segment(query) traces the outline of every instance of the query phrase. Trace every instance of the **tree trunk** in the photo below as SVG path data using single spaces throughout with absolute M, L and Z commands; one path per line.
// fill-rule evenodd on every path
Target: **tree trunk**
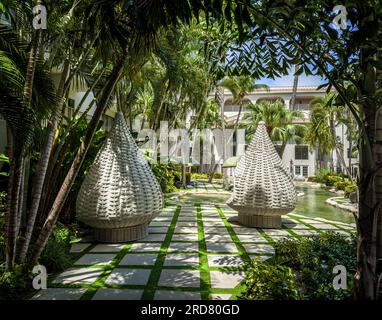
M 19 153 L 14 155 L 11 163 L 10 172 L 12 172 L 9 182 L 8 195 L 8 202 L 6 212 L 7 221 L 6 230 L 6 270 L 10 271 L 13 267 L 15 260 L 16 242 L 18 234 L 18 216 L 20 201 L 20 193 L 22 181 L 22 157 Z
M 296 98 L 297 94 L 298 82 L 299 76 L 295 74 L 294 79 L 292 93 L 291 101 L 290 104 L 290 108 L 291 110 L 295 110 Z M 300 68 L 300 66 L 299 65 L 295 65 L 295 73 L 297 73 Z
M 26 256 L 28 250 L 34 227 L 42 193 L 43 188 L 52 148 L 54 136 L 56 131 L 58 120 L 58 112 L 54 112 L 53 117 L 47 128 L 47 134 L 43 148 L 39 158 L 34 182 L 32 190 L 31 202 L 31 206 L 27 222 L 24 238 L 17 259 L 19 263 L 23 262 Z M 70 65 L 70 60 L 66 58 L 63 71 L 57 91 L 58 102 L 57 111 L 61 109 L 64 103 L 64 87 Z
M 88 150 L 93 137 L 109 99 L 121 75 L 122 69 L 127 58 L 125 54 L 114 66 L 107 83 L 103 90 L 102 95 L 86 132 L 84 139 L 79 148 L 72 164 L 58 193 L 46 220 L 43 226 L 36 242 L 29 262 L 30 266 L 34 266 L 38 260 L 44 248 L 56 222 L 73 184 Z
M 360 105 L 360 112 L 363 116 L 363 128 L 358 128 L 362 134 L 359 140 L 359 209 L 357 223 L 358 234 L 357 261 L 357 269 L 355 286 L 357 298 L 360 299 L 375 300 L 377 296 L 378 273 L 382 271 L 377 269 L 377 261 L 382 258 L 382 216 L 381 212 L 382 206 L 382 194 L 381 190 L 382 174 L 382 137 L 381 132 L 382 130 L 381 117 L 375 102 L 368 98 L 364 105 Z M 360 55 L 361 59 L 360 68 L 362 73 L 366 75 L 360 89 L 361 96 L 371 96 L 375 94 L 376 90 L 376 70 L 369 60 L 375 55 L 367 48 L 361 50 Z

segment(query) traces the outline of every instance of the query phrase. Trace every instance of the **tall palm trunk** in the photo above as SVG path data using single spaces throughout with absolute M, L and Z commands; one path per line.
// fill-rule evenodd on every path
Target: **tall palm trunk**
M 20 194 L 22 182 L 23 181 L 22 176 L 22 157 L 20 153 L 14 155 L 11 163 L 10 172 L 12 172 L 9 182 L 8 195 L 8 201 L 6 213 L 6 224 L 6 269 L 10 271 L 13 267 L 15 260 L 16 242 L 18 234 L 18 215 L 20 203 Z
M 64 63 L 64 67 L 59 86 L 57 90 L 57 96 L 59 100 L 56 112 L 53 115 L 52 121 L 49 124 L 47 130 L 47 135 L 45 141 L 37 166 L 36 174 L 31 197 L 31 206 L 26 226 L 26 229 L 23 241 L 18 254 L 17 261 L 21 264 L 24 260 L 28 250 L 34 227 L 39 206 L 43 188 L 52 148 L 54 136 L 56 131 L 58 120 L 58 112 L 62 107 L 64 103 L 64 87 L 70 65 L 70 60 L 66 59 Z
M 222 160 L 223 164 L 226 159 L 226 150 L 225 131 L 225 127 L 224 106 L 224 89 L 219 87 L 218 91 L 219 99 L 221 113 L 221 117 L 222 137 L 222 142 L 221 140 L 222 146 Z M 222 167 L 223 181 L 223 188 L 226 189 L 228 188 L 228 174 L 227 169 Z
M 25 208 L 24 201 L 27 201 L 23 195 L 27 193 L 23 191 L 28 187 L 24 184 L 27 183 L 29 177 L 24 177 L 26 163 L 29 159 L 24 160 L 22 157 L 24 156 L 24 146 L 20 146 L 19 150 L 14 150 L 12 165 L 10 172 L 10 181 L 9 186 L 7 211 L 6 254 L 6 267 L 8 270 L 12 269 L 16 256 L 16 243 L 20 227 L 22 212 L 23 208 Z M 23 93 L 27 102 L 31 104 L 32 98 L 34 78 L 40 44 L 41 30 L 37 30 L 33 36 L 31 49 L 29 54 Z M 14 144 L 15 140 L 16 139 L 12 139 Z M 38 5 L 42 2 L 38 1 Z
M 300 66 L 296 64 L 295 67 L 295 72 L 293 85 L 292 94 L 290 105 L 290 109 L 293 110 L 295 110 L 296 99 L 297 93 L 298 83 L 299 75 L 296 74 L 300 68 Z
M 330 121 L 329 127 L 330 125 L 330 130 L 333 142 L 333 146 L 335 150 L 337 157 L 337 159 L 339 159 L 341 164 L 349 177 L 349 179 L 353 181 L 353 179 L 349 170 L 347 166 L 342 152 L 339 148 L 337 142 L 337 136 L 336 136 L 334 120 L 332 113 L 330 116 L 329 123 Z
M 360 110 L 364 117 L 364 127 L 360 128 L 361 136 L 359 140 L 359 205 L 358 216 L 356 220 L 357 224 L 358 237 L 357 246 L 357 272 L 355 278 L 355 286 L 358 299 L 365 299 L 369 300 L 376 299 L 378 290 L 377 285 L 382 269 L 382 163 L 382 118 L 375 102 L 368 100 L 364 105 L 360 105 Z M 361 49 L 360 58 L 361 56 L 360 71 L 367 75 L 361 87 L 360 94 L 364 96 L 375 93 L 376 89 L 376 69 L 371 65 L 370 61 L 373 57 L 374 53 L 370 52 L 370 49 Z
M 84 139 L 79 148 L 71 166 L 57 195 L 50 211 L 37 239 L 32 251 L 31 258 L 29 262 L 30 266 L 34 266 L 40 257 L 42 251 L 45 246 L 66 200 L 88 150 L 96 129 L 112 93 L 121 75 L 122 69 L 127 58 L 127 54 L 118 60 L 115 65 L 103 90 L 102 95 L 86 132 Z

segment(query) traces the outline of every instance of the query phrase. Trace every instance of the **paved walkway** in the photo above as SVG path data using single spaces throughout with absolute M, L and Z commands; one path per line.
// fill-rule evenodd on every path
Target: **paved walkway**
M 71 268 L 50 278 L 47 290 L 41 290 L 34 295 L 33 299 L 49 300 L 54 299 L 117 299 L 121 300 L 130 299 L 198 300 L 203 299 L 229 299 L 237 286 L 244 277 L 243 264 L 256 257 L 266 260 L 274 253 L 273 243 L 284 237 L 299 237 L 311 235 L 327 230 L 334 230 L 349 235 L 354 229 L 353 225 L 321 219 L 309 219 L 293 213 L 283 217 L 283 229 L 258 229 L 243 227 L 235 222 L 236 212 L 225 205 L 217 205 L 199 204 L 195 205 L 170 203 L 156 219 L 150 224 L 148 237 L 139 241 L 122 244 L 101 244 L 79 243 L 73 245 L 71 251 L 76 260 Z M 203 192 L 210 190 L 219 191 L 217 186 L 201 183 L 198 189 Z

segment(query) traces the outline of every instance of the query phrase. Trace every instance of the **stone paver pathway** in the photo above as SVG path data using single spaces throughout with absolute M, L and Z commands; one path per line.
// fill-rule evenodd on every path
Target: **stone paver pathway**
M 71 251 L 76 259 L 72 267 L 65 271 L 51 277 L 48 283 L 48 289 L 37 292 L 32 299 L 53 300 L 87 299 L 100 300 L 110 299 L 117 300 L 140 299 L 151 300 L 155 299 L 172 300 L 229 299 L 235 288 L 244 278 L 243 265 L 256 257 L 265 260 L 272 256 L 274 242 L 286 237 L 299 237 L 311 235 L 327 230 L 333 230 L 349 235 L 354 229 L 354 225 L 317 218 L 318 219 L 307 218 L 293 213 L 283 217 L 283 228 L 279 230 L 275 229 L 257 229 L 244 227 L 235 222 L 236 212 L 224 204 L 218 205 L 199 204 L 194 205 L 170 203 L 151 223 L 149 236 L 139 241 L 122 244 L 93 244 L 79 243 L 72 246 Z M 201 193 L 207 190 L 219 191 L 218 186 L 201 183 L 198 188 Z

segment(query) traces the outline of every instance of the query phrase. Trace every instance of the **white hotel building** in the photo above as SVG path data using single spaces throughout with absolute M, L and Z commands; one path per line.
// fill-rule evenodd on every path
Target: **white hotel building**
M 313 176 L 321 168 L 329 168 L 333 162 L 334 167 L 330 168 L 338 172 L 344 171 L 334 149 L 331 154 L 326 156 L 321 156 L 317 148 L 311 150 L 308 145 L 300 144 L 289 142 L 285 149 L 282 160 L 286 167 L 289 168 L 292 174 L 295 178 Z M 246 96 L 246 102 L 250 102 L 254 104 L 265 100 L 274 101 L 280 98 L 289 108 L 292 97 L 292 86 L 272 86 L 269 90 L 259 89 Z M 314 98 L 319 97 L 324 97 L 326 93 L 325 89 L 317 90 L 317 86 L 299 86 L 297 91 L 295 109 L 303 112 L 304 118 L 300 123 L 305 123 L 309 121 L 311 109 L 311 104 Z M 228 90 L 224 90 L 224 113 L 229 125 L 233 124 L 236 120 L 239 108 L 238 104 L 232 104 L 232 93 Z M 349 164 L 349 156 L 351 156 L 349 149 L 349 144 L 346 133 L 346 126 L 341 124 L 336 126 L 336 132 L 340 142 L 343 146 L 343 156 L 346 164 Z M 356 174 L 358 159 L 354 158 L 351 161 L 351 171 Z M 241 118 L 242 120 L 244 114 L 249 111 L 243 107 Z M 233 174 L 232 169 L 229 174 Z

